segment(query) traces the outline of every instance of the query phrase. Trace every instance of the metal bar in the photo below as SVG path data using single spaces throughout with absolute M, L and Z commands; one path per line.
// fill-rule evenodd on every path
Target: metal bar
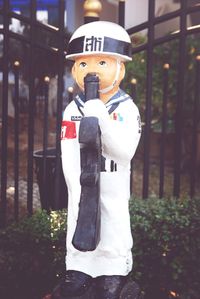
M 19 62 L 17 61 L 15 61 L 14 66 L 15 85 L 14 94 L 14 102 L 15 112 L 14 131 L 14 141 L 15 145 L 14 156 L 14 170 L 15 184 L 14 203 L 14 208 L 15 220 L 18 221 L 19 207 Z
M 34 139 L 34 127 L 35 105 L 35 92 L 34 83 L 35 79 L 34 64 L 34 50 L 35 50 L 33 46 L 34 36 L 34 23 L 36 19 L 36 0 L 31 0 L 30 5 L 31 16 L 30 21 L 30 55 L 29 76 L 29 112 L 28 133 L 28 166 L 27 173 L 28 171 L 27 193 L 27 206 L 28 214 L 32 216 L 33 210 L 33 161 Z
M 67 103 L 68 105 L 71 101 L 72 103 L 73 98 L 73 94 L 74 90 L 73 87 L 68 87 L 68 98 Z
M 45 77 L 44 80 L 44 119 L 43 138 L 43 186 L 46 186 L 47 170 L 47 156 L 48 138 L 48 97 L 49 81 L 49 77 Z M 44 187 L 41 189 L 43 190 L 43 194 L 42 194 L 44 201 L 44 208 L 48 211 L 49 211 L 49 207 L 48 202 L 46 188 Z
M 130 35 L 134 34 L 135 33 L 139 32 L 148 28 L 148 21 L 143 23 L 142 23 L 131 28 L 127 29 L 127 33 Z
M 131 96 L 134 102 L 135 104 L 136 102 L 136 89 L 137 81 L 134 77 L 131 81 Z M 134 193 L 133 192 L 133 179 L 134 163 L 134 158 L 132 158 L 130 166 L 130 194 Z
M 167 21 L 176 17 L 179 17 L 180 13 L 180 10 L 176 10 L 176 11 L 165 14 L 161 16 L 157 17 L 153 20 L 153 24 L 156 25 L 163 22 Z M 128 29 L 127 31 L 129 34 L 133 34 L 146 29 L 148 28 L 148 21 L 146 22 L 144 22 L 138 25 Z
M 125 27 L 125 0 L 119 0 L 118 15 L 118 24 L 122 26 L 123 27 Z
M 166 139 L 166 135 L 167 115 L 167 108 L 168 88 L 168 78 L 169 68 L 169 64 L 165 63 L 163 67 L 163 96 L 162 115 L 162 130 L 161 137 L 160 156 L 160 176 L 159 193 L 159 197 L 162 198 L 163 198 L 164 192 L 164 176 L 165 156 Z
M 84 24 L 91 23 L 89 22 L 99 21 L 99 17 L 97 17 L 85 16 L 84 19 Z
M 1 203 L 0 212 L 0 226 L 6 226 L 7 202 L 6 190 L 7 188 L 7 164 L 8 156 L 7 147 L 8 125 L 8 87 L 9 89 L 8 82 L 8 63 L 9 59 L 8 55 L 9 43 L 9 38 L 8 34 L 9 30 L 9 19 L 8 15 L 9 7 L 9 1 L 4 1 L 4 7 L 3 5 L 4 13 L 4 29 L 3 52 L 3 80 L 2 103 L 2 139 L 1 143 L 2 148 L 1 161 L 1 192 L 0 205 Z
M 143 44 L 134 48 L 132 48 L 132 55 L 143 51 L 147 50 L 147 48 L 148 44 L 146 43 L 144 44 Z
M 101 12 L 102 6 L 101 1 L 97 0 L 93 1 L 84 1 L 83 7 L 84 13 L 84 24 L 90 23 L 91 22 L 98 21 L 99 19 L 99 13 Z
M 134 77 L 131 81 L 131 96 L 134 101 L 135 104 L 137 100 L 137 81 Z
M 41 49 L 44 50 L 54 53 L 55 53 L 59 50 L 50 46 L 44 45 L 36 41 L 33 41 L 33 47 L 36 47 Z M 27 38 L 23 36 L 13 32 L 9 32 L 9 37 L 10 37 L 25 43 L 30 44 L 30 39 Z
M 165 43 L 163 42 L 168 42 L 174 39 L 176 39 L 180 37 L 180 33 L 178 30 L 177 32 L 158 38 L 154 39 L 154 46 L 161 44 Z M 13 38 L 20 41 L 24 42 L 28 44 L 30 43 L 30 39 L 17 33 L 13 32 L 9 32 L 9 37 Z M 51 47 L 52 46 L 44 45 L 36 41 L 34 41 L 34 46 L 47 51 L 51 51 L 53 54 L 59 50 Z M 146 50 L 147 46 L 147 43 L 146 43 L 132 49 L 132 54 L 134 54 L 144 50 Z M 186 34 L 188 35 L 198 33 L 200 32 L 200 27 L 195 27 L 193 28 L 187 28 Z M 3 34 L 3 31 L 4 30 L 0 29 L 0 33 L 2 32 Z M 145 26 L 147 26 L 148 23 L 146 21 Z M 128 29 L 127 31 L 129 34 L 130 29 Z M 57 34 L 57 31 L 54 31 L 55 34 Z M 142 28 L 144 29 L 148 28 L 147 27 Z M 137 32 L 138 32 L 138 30 L 134 30 Z
M 187 14 L 186 16 L 187 0 L 182 0 L 181 3 L 180 26 L 180 32 L 179 53 L 180 53 L 179 58 L 179 63 L 178 70 L 179 74 L 178 78 L 177 99 L 177 103 L 175 121 L 175 132 L 176 136 L 175 141 L 175 153 L 174 158 L 175 156 L 174 171 L 174 188 L 173 192 L 174 196 L 178 198 L 180 194 L 181 169 L 182 149 L 183 122 L 183 112 L 184 90 L 185 67 L 186 47 L 186 21 Z
M 134 160 L 132 157 L 130 164 L 130 195 L 134 194 L 133 193 L 133 176 L 134 164 Z
M 155 7 L 155 0 L 151 0 L 153 1 L 149 1 L 149 5 L 148 20 L 149 23 L 148 34 L 147 59 L 147 73 L 146 88 L 147 92 L 146 97 L 145 123 L 144 130 L 144 157 L 143 178 L 143 198 L 147 198 L 148 196 L 149 182 L 149 167 L 150 161 L 149 157 L 150 149 L 150 142 L 151 120 L 151 114 L 152 92 L 152 83 L 153 61 L 153 51 L 154 29 L 154 24 L 153 26 Z
M 61 161 L 60 156 L 61 158 L 60 139 L 61 126 L 62 118 L 62 111 L 63 99 L 62 95 L 63 87 L 63 83 L 64 63 L 63 64 L 64 56 L 64 41 L 63 37 L 64 33 L 64 18 L 65 6 L 65 2 L 64 0 L 60 0 L 59 3 L 59 40 L 58 61 L 58 83 L 57 104 L 57 109 L 56 130 L 56 159 L 55 180 L 55 208 L 59 208 L 60 188 L 60 177 Z
M 192 137 L 192 142 L 191 161 L 191 166 L 190 185 L 190 195 L 192 199 L 195 195 L 196 180 L 197 164 L 197 139 L 198 125 L 200 109 L 199 110 L 200 104 L 200 84 L 199 86 L 200 78 L 200 56 L 199 54 L 196 58 L 196 67 L 195 94 L 194 104 L 193 117 Z
M 155 18 L 154 21 L 154 25 L 160 24 L 160 23 L 168 21 L 174 18 L 179 17 L 181 13 L 181 9 L 178 9 L 178 10 L 171 12 Z M 148 26 L 148 22 L 144 22 L 138 25 L 128 29 L 127 31 L 129 34 L 133 34 L 143 30 L 147 28 Z M 186 9 L 186 13 L 189 14 L 191 13 L 200 11 L 200 6 L 195 6 L 191 7 L 187 7 Z
M 33 24 L 34 26 L 43 28 L 44 29 L 47 31 L 52 32 L 58 32 L 58 28 L 54 26 L 48 24 L 44 24 L 39 21 L 35 19 L 35 22 Z M 13 18 L 17 19 L 25 23 L 29 24 L 30 22 L 30 18 L 21 14 L 16 13 L 12 11 L 10 11 L 9 14 L 10 17 Z
M 180 38 L 180 32 L 178 32 L 170 35 L 168 35 L 158 38 L 154 40 L 153 45 L 156 46 L 175 39 Z M 132 54 L 134 54 L 143 51 L 147 49 L 147 43 L 146 43 L 132 49 Z M 199 28 L 195 28 L 187 29 L 186 33 L 184 34 L 188 35 L 198 33 L 200 32 L 200 26 Z

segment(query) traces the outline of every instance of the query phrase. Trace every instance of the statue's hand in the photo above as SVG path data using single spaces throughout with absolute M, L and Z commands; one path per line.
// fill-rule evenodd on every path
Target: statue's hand
M 93 99 L 86 102 L 84 108 L 84 115 L 87 117 L 91 116 L 96 117 L 99 119 L 99 123 L 100 127 L 101 128 L 106 125 L 107 121 L 109 121 L 109 115 L 105 105 L 100 99 Z

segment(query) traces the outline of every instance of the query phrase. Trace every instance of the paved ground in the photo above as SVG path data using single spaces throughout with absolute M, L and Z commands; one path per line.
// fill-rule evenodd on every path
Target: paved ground
M 11 221 L 15 220 L 15 193 L 15 183 L 13 179 L 9 178 L 7 182 L 7 220 L 8 224 Z M 27 215 L 27 183 L 24 179 L 20 179 L 18 185 L 19 190 L 19 194 L 18 217 L 20 218 Z M 33 212 L 34 212 L 41 208 L 40 200 L 39 191 L 37 183 L 33 183 Z

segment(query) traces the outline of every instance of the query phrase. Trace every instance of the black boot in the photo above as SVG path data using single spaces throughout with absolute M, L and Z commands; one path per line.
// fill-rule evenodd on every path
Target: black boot
M 101 276 L 96 278 L 96 281 L 97 299 L 119 299 L 119 296 L 122 289 L 127 280 L 127 277 L 125 276 L 114 275 L 112 276 Z
M 56 299 L 58 298 L 62 299 L 66 299 L 72 296 L 74 297 L 83 295 L 89 288 L 91 284 L 92 280 L 92 277 L 82 272 L 72 270 L 68 270 L 65 275 L 61 282 L 55 289 L 51 297 Z

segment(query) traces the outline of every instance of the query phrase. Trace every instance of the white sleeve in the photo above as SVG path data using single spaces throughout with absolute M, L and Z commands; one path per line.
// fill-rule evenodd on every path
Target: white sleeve
M 127 101 L 122 104 L 123 108 L 119 112 L 123 114 L 123 121 L 116 121 L 111 119 L 106 108 L 104 104 L 101 100 L 97 99 L 93 99 L 86 102 L 84 108 L 84 112 L 85 116 L 94 116 L 98 118 L 101 131 L 102 147 L 102 152 L 106 154 L 107 157 L 124 166 L 127 166 L 132 158 L 136 150 L 140 137 L 141 133 L 140 122 L 140 117 L 138 109 L 135 104 L 131 101 Z

